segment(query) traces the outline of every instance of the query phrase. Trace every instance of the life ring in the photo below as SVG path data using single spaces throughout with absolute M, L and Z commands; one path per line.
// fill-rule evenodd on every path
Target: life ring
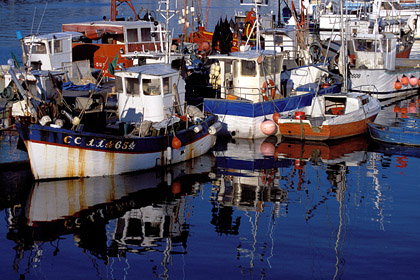
M 270 89 L 271 87 L 271 98 L 274 99 L 276 90 L 275 88 L 275 84 L 274 84 L 273 80 L 269 79 L 267 84 L 267 82 L 264 82 L 262 87 L 261 91 L 263 95 L 263 98 L 266 102 L 268 99 L 268 98 L 266 94 L 267 90 L 267 86 L 269 84 Z

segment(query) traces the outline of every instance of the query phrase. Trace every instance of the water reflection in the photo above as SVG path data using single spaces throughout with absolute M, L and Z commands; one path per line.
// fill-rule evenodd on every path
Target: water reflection
M 125 258 L 128 253 L 160 252 L 167 257 L 171 254 L 184 253 L 188 234 L 188 226 L 185 215 L 186 196 L 195 195 L 199 188 L 200 183 L 208 181 L 210 172 L 214 165 L 214 157 L 207 155 L 165 169 L 116 176 L 87 178 L 83 179 L 36 182 L 29 193 L 26 203 L 15 204 L 8 209 L 8 229 L 7 238 L 14 241 L 16 245 L 14 249 L 16 253 L 13 268 L 14 272 L 34 270 L 42 264 L 44 247 L 54 248 L 53 256 L 60 254 L 60 241 L 64 235 L 72 235 L 76 245 L 92 258 L 94 266 L 98 259 L 109 265 L 113 258 Z M 162 262 L 162 266 L 167 265 L 168 259 Z
M 223 139 L 219 140 L 215 149 L 214 154 L 216 158 L 216 170 L 217 180 L 213 180 L 212 211 L 212 224 L 216 226 L 216 231 L 220 234 L 238 234 L 240 219 L 232 220 L 233 207 L 238 210 L 247 212 L 249 211 L 259 213 L 263 211 L 267 204 L 273 204 L 272 213 L 274 217 L 278 216 L 281 202 L 285 200 L 287 192 L 279 187 L 278 182 L 278 168 L 284 165 L 291 165 L 282 162 L 273 157 L 268 157 L 264 155 L 268 150 L 273 150 L 278 140 L 275 138 L 261 139 L 252 141 L 243 139 Z
M 279 187 L 279 168 L 290 166 L 290 162 L 277 160 L 274 156 L 275 147 L 279 140 L 275 137 L 270 137 L 266 139 L 251 140 L 237 139 L 219 139 L 214 152 L 216 159 L 216 173 L 217 179 L 213 181 L 213 187 L 211 199 L 212 211 L 212 218 L 211 223 L 219 235 L 240 235 L 240 227 L 251 230 L 246 236 L 242 237 L 237 245 L 237 260 L 248 260 L 248 266 L 240 265 L 241 273 L 264 277 L 266 268 L 261 267 L 261 263 L 271 265 L 270 261 L 274 254 L 275 239 L 273 235 L 281 209 L 287 198 L 287 191 Z M 264 234 L 265 230 L 269 231 L 269 239 Z
M 217 180 L 213 181 L 212 204 L 212 223 L 219 234 L 225 234 L 236 235 L 241 234 L 239 228 L 249 224 L 251 239 L 241 241 L 237 247 L 237 259 L 245 258 L 250 260 L 248 269 L 257 275 L 259 271 L 263 275 L 264 270 L 258 270 L 259 263 L 266 263 L 271 269 L 271 260 L 274 255 L 274 243 L 281 241 L 273 233 L 280 217 L 284 217 L 290 214 L 290 208 L 297 204 L 306 205 L 303 217 L 308 225 L 314 219 L 319 222 L 315 217 L 321 207 L 332 204 L 328 201 L 334 198 L 338 205 L 330 209 L 337 209 L 337 225 L 333 226 L 333 219 L 327 222 L 331 227 L 331 236 L 335 236 L 332 246 L 335 257 L 333 279 L 341 279 L 344 271 L 345 260 L 343 250 L 346 231 L 347 176 L 350 168 L 365 165 L 369 158 L 367 149 L 370 141 L 366 134 L 361 136 L 327 143 L 308 141 L 304 142 L 273 138 L 250 141 L 246 140 L 231 140 L 219 141 L 215 151 L 217 171 Z M 320 169 L 325 174 L 316 174 L 326 179 L 319 178 L 314 182 L 307 165 Z M 269 234 L 269 239 L 261 233 L 261 228 Z M 325 188 L 323 184 L 325 180 L 329 182 L 329 187 Z
M 11 163 L 16 165 L 29 164 L 29 159 L 26 151 L 23 151 L 17 148 L 19 143 L 19 138 L 18 134 L 16 130 L 2 130 L 0 133 L 0 165 L 5 165 L 10 166 L 10 162 Z M 23 143 L 20 144 L 24 145 Z
M 181 278 L 185 275 L 193 275 L 197 266 L 208 269 L 212 263 L 226 262 L 223 272 L 208 275 L 207 280 L 212 275 L 237 276 L 256 278 L 283 274 L 287 276 L 299 276 L 292 264 L 301 261 L 302 267 L 311 268 L 304 275 L 319 278 L 343 279 L 347 274 L 352 262 L 360 255 L 352 249 L 355 245 L 369 241 L 357 238 L 360 229 L 368 228 L 366 236 L 386 234 L 384 225 L 391 227 L 390 207 L 385 204 L 394 197 L 389 189 L 382 186 L 384 178 L 377 164 L 392 155 L 382 154 L 367 135 L 328 143 L 308 142 L 300 143 L 272 137 L 256 141 L 240 140 L 219 140 L 213 153 L 165 170 L 144 172 L 118 176 L 59 181 L 37 182 L 28 191 L 22 190 L 19 199 L 7 201 L 7 238 L 13 241 L 14 260 L 13 270 L 23 275 L 45 271 L 46 266 L 57 265 L 68 260 L 67 253 L 76 258 L 87 256 L 91 262 L 85 267 L 78 265 L 72 266 L 82 273 L 96 269 L 97 278 L 115 278 L 109 271 L 124 271 L 125 275 L 141 270 L 157 278 Z M 231 271 L 232 265 L 240 271 Z

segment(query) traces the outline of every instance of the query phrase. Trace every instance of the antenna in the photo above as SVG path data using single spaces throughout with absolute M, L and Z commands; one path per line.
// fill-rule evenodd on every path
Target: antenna
M 160 0 L 158 1 L 159 7 L 157 11 L 165 20 L 165 41 L 166 45 L 165 58 L 165 63 L 169 62 L 170 50 L 171 39 L 169 31 L 169 22 L 171 18 L 175 16 L 178 12 L 177 7 L 177 1 L 175 1 L 176 5 L 175 10 L 170 10 L 169 4 L 169 0 Z M 163 5 L 167 6 L 166 7 L 165 9 L 161 9 L 162 4 Z
M 36 9 L 37 9 L 35 6 L 33 17 L 31 28 L 30 34 L 33 34 L 33 30 L 34 22 L 36 13 Z
M 46 9 L 48 5 L 48 3 L 47 1 L 41 18 L 38 28 L 36 33 L 38 34 L 39 32 L 40 27 L 45 13 Z

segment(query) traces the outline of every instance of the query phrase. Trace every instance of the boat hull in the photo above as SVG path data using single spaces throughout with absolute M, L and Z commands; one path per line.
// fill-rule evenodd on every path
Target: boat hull
M 309 121 L 301 120 L 292 120 L 289 122 L 280 124 L 279 127 L 280 132 L 283 137 L 304 140 L 309 140 L 322 141 L 346 138 L 349 137 L 365 133 L 367 132 L 367 122 L 372 121 L 376 118 L 376 114 L 367 119 L 360 120 L 358 121 L 339 124 L 323 125 L 319 127 L 314 127 L 310 125 Z
M 420 129 L 411 127 L 396 127 L 381 125 L 373 123 L 370 123 L 368 127 L 371 137 L 376 140 L 383 142 L 404 145 L 416 146 L 420 146 Z
M 311 92 L 307 93 L 269 101 L 257 102 L 254 103 L 246 101 L 222 99 L 204 99 L 204 111 L 208 111 L 218 116 L 223 125 L 220 135 L 226 136 L 230 136 L 234 138 L 249 139 L 254 139 L 268 136 L 261 131 L 261 123 L 267 119 L 273 119 L 274 112 L 281 113 L 304 107 L 310 105 L 315 94 L 315 92 Z M 332 86 L 320 90 L 318 94 L 336 93 L 341 90 L 341 84 L 333 84 Z
M 413 68 L 409 70 L 400 70 L 390 71 L 382 69 L 351 69 L 350 72 L 351 85 L 352 91 L 370 94 L 380 100 L 384 100 L 392 98 L 403 98 L 417 94 L 419 92 L 419 88 L 418 84 L 411 86 L 410 84 L 402 85 L 401 89 L 395 89 L 395 83 L 397 80 L 401 81 L 402 76 L 404 75 L 410 78 L 411 76 L 420 77 L 420 69 Z
M 102 176 L 115 175 L 173 164 L 188 160 L 206 154 L 215 143 L 215 137 L 209 134 L 208 127 L 216 121 L 218 117 L 212 116 L 205 120 L 204 129 L 197 133 L 193 131 L 193 127 L 177 132 L 176 136 L 182 143 L 180 149 L 172 148 L 173 135 L 131 138 L 124 137 L 54 128 L 32 124 L 27 126 L 17 122 L 16 127 L 27 148 L 32 171 L 35 180 L 49 179 Z

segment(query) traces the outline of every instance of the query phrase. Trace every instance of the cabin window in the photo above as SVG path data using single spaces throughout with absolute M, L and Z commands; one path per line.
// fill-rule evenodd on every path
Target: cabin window
M 274 57 L 266 57 L 261 65 L 261 71 L 263 73 L 270 75 L 281 72 L 281 59 L 279 56 L 276 60 Z M 263 66 L 264 68 L 263 70 L 262 68 Z
M 362 105 L 365 105 L 369 103 L 369 102 L 368 98 L 363 98 L 362 100 L 361 98 Z
M 244 76 L 248 76 L 255 77 L 256 75 L 256 65 L 255 61 L 250 61 L 242 60 L 241 63 L 241 75 Z
M 380 52 L 380 46 L 379 42 L 375 43 L 375 41 L 369 40 L 355 40 L 355 44 L 356 51 L 371 52 L 375 52 L 375 48 L 376 48 L 376 52 Z
M 138 36 L 137 29 L 127 29 L 127 38 L 128 42 L 138 42 L 139 40 L 138 41 Z
M 38 44 L 34 44 L 32 47 L 32 54 L 45 54 L 47 53 L 47 49 L 45 44 L 44 43 L 40 43 Z
M 238 77 L 238 63 L 239 62 L 235 61 L 233 63 L 233 77 L 236 78 Z
M 274 45 L 277 47 L 282 47 L 284 43 L 283 40 L 283 36 L 281 35 L 275 35 L 274 38 Z
M 232 62 L 230 61 L 226 61 L 224 64 L 224 69 L 225 73 L 232 73 Z
M 53 41 L 54 43 L 54 53 L 59 53 L 63 52 L 62 44 L 62 40 L 55 40 Z
M 382 40 L 381 41 L 382 46 L 384 46 L 384 50 L 389 53 L 391 52 L 391 41 L 389 40 L 384 39 Z
M 123 90 L 122 81 L 122 77 L 116 76 L 115 77 L 115 92 L 122 92 Z
M 346 104 L 346 98 L 336 97 L 330 98 L 326 97 L 325 100 L 325 112 L 326 114 L 339 115 L 343 114 L 345 110 Z
M 126 78 L 126 93 L 129 94 L 135 95 L 139 95 L 139 82 L 137 78 Z
M 164 94 L 168 94 L 171 93 L 171 77 L 165 77 L 167 78 L 163 78 L 163 92 Z
M 144 79 L 142 80 L 143 84 L 143 91 L 144 95 L 160 95 L 161 91 L 160 84 L 160 79 Z
M 142 42 L 148 42 L 152 41 L 151 36 L 151 29 L 149 28 L 142 28 L 141 31 L 141 38 Z

